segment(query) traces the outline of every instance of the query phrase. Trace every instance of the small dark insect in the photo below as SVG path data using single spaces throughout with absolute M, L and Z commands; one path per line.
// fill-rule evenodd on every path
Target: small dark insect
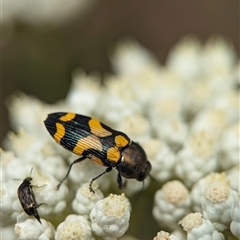
M 33 187 L 31 183 L 32 179 L 31 177 L 26 177 L 28 178 L 25 178 L 20 186 L 19 185 L 18 192 L 18 197 L 21 204 L 25 212 L 30 216 L 32 215 L 42 224 L 40 220 L 40 218 L 37 209 L 41 204 L 38 205 L 36 202 L 34 193 L 33 192 L 32 187 Z
M 104 174 L 109 172 L 114 168 L 116 168 L 118 172 L 117 180 L 119 188 L 123 187 L 122 177 L 129 179 L 135 179 L 143 182 L 145 178 L 149 175 L 151 169 L 151 165 L 147 158 L 145 151 L 139 144 L 133 141 L 124 133 L 113 129 L 94 118 L 73 113 L 62 112 L 50 113 L 44 122 L 47 129 L 56 142 L 68 150 L 76 154 L 82 156 L 70 164 L 68 171 L 64 179 L 58 184 L 58 189 L 62 183 L 68 176 L 73 165 L 80 162 L 84 161 L 85 159 L 89 159 L 98 164 L 106 167 L 106 170 L 91 180 L 89 188 L 93 193 L 92 182 Z

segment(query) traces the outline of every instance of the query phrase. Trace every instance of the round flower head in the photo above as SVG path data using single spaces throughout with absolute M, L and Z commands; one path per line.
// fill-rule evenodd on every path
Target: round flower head
M 53 240 L 54 236 L 55 230 L 51 223 L 43 219 L 41 219 L 42 224 L 41 224 L 34 218 L 29 218 L 24 212 L 17 217 L 17 222 L 15 225 L 15 234 L 18 240 L 35 239 L 40 239 Z
M 187 186 L 191 186 L 198 180 L 207 174 L 213 171 L 217 168 L 217 158 L 215 148 L 216 139 L 214 137 L 210 132 L 206 131 L 196 131 L 190 135 L 188 140 L 183 148 L 178 152 L 176 157 L 177 159 L 176 163 L 175 170 L 177 176 L 184 181 Z
M 219 240 L 223 240 L 225 239 L 222 233 L 219 233 L 215 228 L 211 221 L 203 219 L 201 213 L 197 212 L 198 213 L 191 213 L 189 214 L 180 221 L 179 224 L 181 224 L 184 230 L 187 231 L 187 239 L 190 240 L 197 240 L 195 239 L 202 240 L 209 239 L 215 240 L 215 239 Z
M 14 163 L 20 167 L 15 166 L 18 171 L 34 168 L 35 169 L 37 168 L 56 177 L 57 179 L 61 179 L 63 173 L 65 173 L 66 164 L 65 163 L 63 157 L 56 153 L 55 149 L 52 146 L 47 140 L 41 139 L 41 142 L 35 134 L 24 131 L 26 130 L 20 129 L 17 134 L 10 132 L 5 142 L 6 147 L 14 152 L 19 159 L 19 161 Z M 13 178 L 20 178 L 16 174 L 16 172 L 11 173 L 14 174 Z M 22 167 L 23 163 L 24 163 L 25 168 Z M 32 167 L 27 168 L 28 165 Z M 58 171 L 55 170 L 57 166 Z M 46 169 L 46 165 L 48 166 Z M 51 162 L 51 164 L 48 163 Z
M 192 36 L 190 37 L 191 36 L 187 37 L 186 37 L 175 46 L 173 47 L 168 56 L 167 61 L 167 66 L 173 71 L 182 76 L 189 81 L 197 77 L 200 73 L 201 59 L 199 56 L 201 50 L 201 46 L 200 41 Z
M 116 239 L 122 236 L 126 231 L 128 229 L 130 216 L 130 205 L 128 199 L 125 198 L 124 194 L 120 195 L 116 195 L 110 194 L 110 196 L 102 200 L 98 201 L 92 210 L 90 214 L 90 218 L 92 223 L 92 229 L 95 234 L 104 238 L 105 239 Z
M 230 180 L 229 179 L 224 172 L 220 173 L 212 173 L 197 181 L 193 186 L 191 190 L 191 198 L 193 206 L 193 210 L 196 211 L 202 212 L 202 203 L 204 198 L 203 193 L 205 188 L 210 184 L 215 181 L 222 181 L 228 184 L 229 184 Z
M 167 118 L 165 119 L 161 119 L 161 117 L 156 118 L 152 120 L 153 124 L 153 128 L 155 132 L 157 137 L 161 139 L 170 146 L 172 150 L 176 152 L 184 146 L 185 140 L 187 137 L 188 129 L 186 124 L 179 115 L 175 115 L 177 116 Z
M 231 207 L 238 198 L 238 193 L 232 190 L 226 182 L 222 181 L 214 181 L 205 188 L 203 193 L 204 197 L 202 204 L 203 208 L 203 215 L 205 219 L 209 219 L 212 222 L 216 229 L 220 231 L 224 231 L 225 229 L 229 228 L 231 221 L 230 213 L 231 211 Z
M 172 174 L 176 160 L 174 155 L 172 151 L 165 142 L 161 141 L 158 139 L 153 139 L 153 138 L 143 142 L 142 146 L 146 152 L 147 155 L 149 160 L 150 161 L 152 166 L 151 175 L 155 180 L 162 182 L 164 182 L 168 180 L 172 177 Z
M 235 200 L 234 203 L 231 208 L 231 217 L 232 221 L 230 225 L 230 229 L 234 236 L 237 236 L 235 237 L 240 238 L 240 213 L 239 215 L 240 211 L 240 196 L 239 194 L 238 199 Z
M 218 156 L 221 168 L 224 169 L 228 169 L 234 166 L 239 164 L 239 138 L 240 134 L 239 121 L 238 121 L 225 128 L 224 130 L 221 134 L 218 143 L 217 147 L 218 149 Z
M 230 169 L 226 172 L 226 174 L 230 181 L 230 185 L 231 189 L 236 190 L 234 191 L 240 192 L 240 166 L 238 163 L 236 166 Z
M 45 116 L 44 107 L 46 105 L 36 98 L 27 96 L 21 93 L 12 97 L 9 101 L 8 106 L 10 113 L 10 118 L 12 125 L 15 130 L 18 130 L 19 127 L 21 127 L 27 131 L 36 133 L 36 130 L 39 134 L 39 136 L 42 136 L 44 128 L 42 125 L 42 121 L 43 121 Z M 37 129 L 41 129 L 40 131 Z M 27 118 L 25 117 L 28 116 Z
M 0 148 L 1 159 L 2 175 L 2 183 L 14 180 L 21 180 L 27 176 L 28 175 L 29 175 L 31 168 L 32 168 L 36 165 L 28 162 L 26 163 L 25 161 L 24 165 L 24 169 L 22 166 L 23 164 L 22 159 L 17 157 L 13 151 L 6 151 Z M 17 171 L 13 171 L 14 168 Z
M 55 236 L 55 240 L 74 240 L 78 239 L 85 240 L 91 240 L 92 238 L 92 234 L 90 225 L 88 221 L 84 217 L 72 214 L 66 217 L 65 221 L 59 224 L 56 230 Z
M 97 110 L 100 116 L 104 120 L 103 122 L 114 128 L 119 124 L 125 116 L 131 116 L 135 114 L 141 114 L 142 110 L 142 106 L 136 101 L 136 97 L 133 89 L 129 87 L 129 80 L 125 77 L 118 77 L 109 77 L 106 80 L 106 87 L 104 91 L 102 96 L 101 101 Z M 111 101 L 108 100 L 111 99 Z
M 223 74 L 225 73 L 229 73 L 234 66 L 234 64 L 237 58 L 233 45 L 226 41 L 223 37 L 219 36 L 212 36 L 214 37 L 210 38 L 204 46 L 202 51 L 203 65 L 202 63 L 203 71 L 210 73 L 208 74 L 214 74 L 219 73 Z
M 180 182 L 176 180 L 172 181 L 170 181 L 163 185 L 163 187 L 155 193 L 154 200 L 153 215 L 155 219 L 156 219 L 160 226 L 164 226 L 169 229 L 172 230 L 176 228 L 178 224 L 178 222 L 190 209 L 190 201 L 188 189 Z
M 141 142 L 146 139 L 150 138 L 150 133 L 151 135 L 150 129 L 150 125 L 146 118 L 145 117 L 139 114 L 134 114 L 136 115 L 131 115 L 124 117 L 117 128 L 118 129 L 123 132 L 127 133 L 131 140 L 132 139 L 137 142 Z
M 156 234 L 158 235 L 154 237 L 153 240 L 179 240 L 179 238 L 175 237 L 177 236 L 171 235 L 169 233 L 162 231 L 161 231 Z
M 17 195 L 17 190 L 19 186 L 19 182 L 17 181 L 15 181 L 11 180 L 13 181 L 3 182 L 0 187 L 1 197 L 0 201 L 1 207 L 1 218 L 4 219 L 4 222 L 2 223 L 4 227 L 15 223 L 16 217 L 19 213 L 23 211 L 22 207 L 20 205 Z
M 93 189 L 94 189 L 95 193 L 91 192 L 89 188 L 89 183 L 86 183 L 84 184 L 77 190 L 76 195 L 72 203 L 72 207 L 73 209 L 77 214 L 89 216 L 90 212 L 98 200 L 104 199 L 103 198 L 103 193 L 98 188 L 98 186 L 96 182 L 94 181 L 92 185 Z
M 148 51 L 136 41 L 131 40 L 121 40 L 123 41 L 119 42 L 118 46 L 115 50 L 114 55 L 113 53 L 111 57 L 113 68 L 116 72 L 120 74 L 131 75 L 137 74 L 148 65 L 154 65 L 158 63 L 155 57 Z
M 100 84 L 99 77 L 97 76 L 87 76 L 83 71 L 77 70 L 76 70 L 73 75 L 73 81 L 67 96 L 66 101 L 70 108 L 72 112 L 78 112 L 79 114 L 88 115 L 92 115 L 94 112 L 95 107 L 96 109 L 96 104 L 98 103 L 100 95 L 102 94 L 102 88 Z

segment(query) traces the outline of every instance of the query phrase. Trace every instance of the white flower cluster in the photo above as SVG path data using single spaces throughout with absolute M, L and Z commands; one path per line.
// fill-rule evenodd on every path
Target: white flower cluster
M 1 6 L 5 14 L 2 14 L 1 21 L 5 23 L 6 22 L 10 22 L 15 19 L 19 19 L 30 24 L 36 24 L 36 25 L 48 23 L 52 24 L 56 24 L 60 23 L 65 20 L 70 18 L 74 15 L 76 15 L 85 11 L 90 7 L 97 2 L 96 0 L 90 1 L 92 0 L 86 0 L 70 1 L 67 5 L 66 2 L 61 0 L 60 1 L 52 0 L 54 1 L 40 0 L 33 1 L 29 0 L 24 0 L 20 1 L 12 0 L 1 0 Z
M 240 219 L 239 186 L 240 182 L 239 151 L 239 63 L 232 46 L 220 37 L 211 38 L 204 46 L 195 38 L 187 37 L 173 48 L 164 66 L 159 65 L 155 57 L 134 41 L 120 43 L 115 53 L 111 58 L 115 74 L 106 77 L 104 85 L 100 85 L 99 76 L 86 76 L 82 70 L 76 70 L 73 75 L 74 81 L 65 100 L 52 105 L 46 104 L 35 98 L 21 94 L 13 97 L 9 102 L 9 110 L 13 131 L 8 134 L 4 142 L 4 148 L 1 152 L 2 180 L 1 191 L 1 214 L 3 239 L 92 239 L 101 237 L 103 239 L 116 239 L 124 235 L 131 223 L 130 216 L 131 205 L 138 217 L 134 219 L 135 226 L 143 220 L 147 223 L 138 228 L 138 236 L 141 240 L 141 233 L 149 233 L 148 239 L 176 239 L 219 239 L 240 237 Z M 89 181 L 103 172 L 105 168 L 87 160 L 74 165 L 68 178 L 57 191 L 56 185 L 65 176 L 69 164 L 78 157 L 57 144 L 48 133 L 43 123 L 49 112 L 73 112 L 94 117 L 115 129 L 122 131 L 135 141 L 139 142 L 146 152 L 152 166 L 151 175 L 144 183 L 145 188 L 138 198 L 145 198 L 141 208 L 134 209 L 135 200 L 130 201 L 123 195 L 112 195 L 117 192 L 116 171 L 106 174 L 92 183 L 95 194 L 89 191 Z M 37 208 L 41 218 L 42 226 L 35 218 L 24 213 L 17 196 L 17 189 L 25 177 L 32 177 L 32 189 L 38 204 L 45 203 Z M 139 193 L 143 187 L 142 183 L 134 180 L 128 180 L 123 192 L 130 197 Z M 155 224 L 155 220 L 159 226 L 152 235 L 150 227 Z M 152 218 L 145 217 L 146 211 L 152 210 Z M 125 239 L 135 239 L 130 231 Z

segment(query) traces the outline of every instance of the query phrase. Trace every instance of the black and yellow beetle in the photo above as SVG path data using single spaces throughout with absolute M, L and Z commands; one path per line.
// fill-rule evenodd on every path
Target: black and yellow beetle
M 151 165 L 147 158 L 146 154 L 142 147 L 133 141 L 125 134 L 119 131 L 114 130 L 108 126 L 102 123 L 97 119 L 73 113 L 62 112 L 50 113 L 44 122 L 47 129 L 56 142 L 76 154 L 82 156 L 70 164 L 68 171 L 63 180 L 58 184 L 58 189 L 62 183 L 68 176 L 73 165 L 86 159 L 87 158 L 103 166 L 107 167 L 105 171 L 91 180 L 90 185 L 90 191 L 95 192 L 92 188 L 92 182 L 104 174 L 112 170 L 112 168 L 116 168 L 118 172 L 118 176 L 117 180 L 119 188 L 122 188 L 122 177 L 129 179 L 136 179 L 139 181 L 143 181 L 148 176 L 151 169 Z

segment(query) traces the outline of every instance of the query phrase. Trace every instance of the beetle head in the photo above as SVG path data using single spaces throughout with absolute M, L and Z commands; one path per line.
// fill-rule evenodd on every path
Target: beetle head
M 134 142 L 131 142 L 131 144 L 122 150 L 122 156 L 121 161 L 116 167 L 116 168 L 120 174 L 122 176 L 126 178 L 134 178 L 139 181 L 142 181 L 148 176 L 151 169 L 151 165 L 147 158 L 146 154 L 142 147 L 138 144 Z

